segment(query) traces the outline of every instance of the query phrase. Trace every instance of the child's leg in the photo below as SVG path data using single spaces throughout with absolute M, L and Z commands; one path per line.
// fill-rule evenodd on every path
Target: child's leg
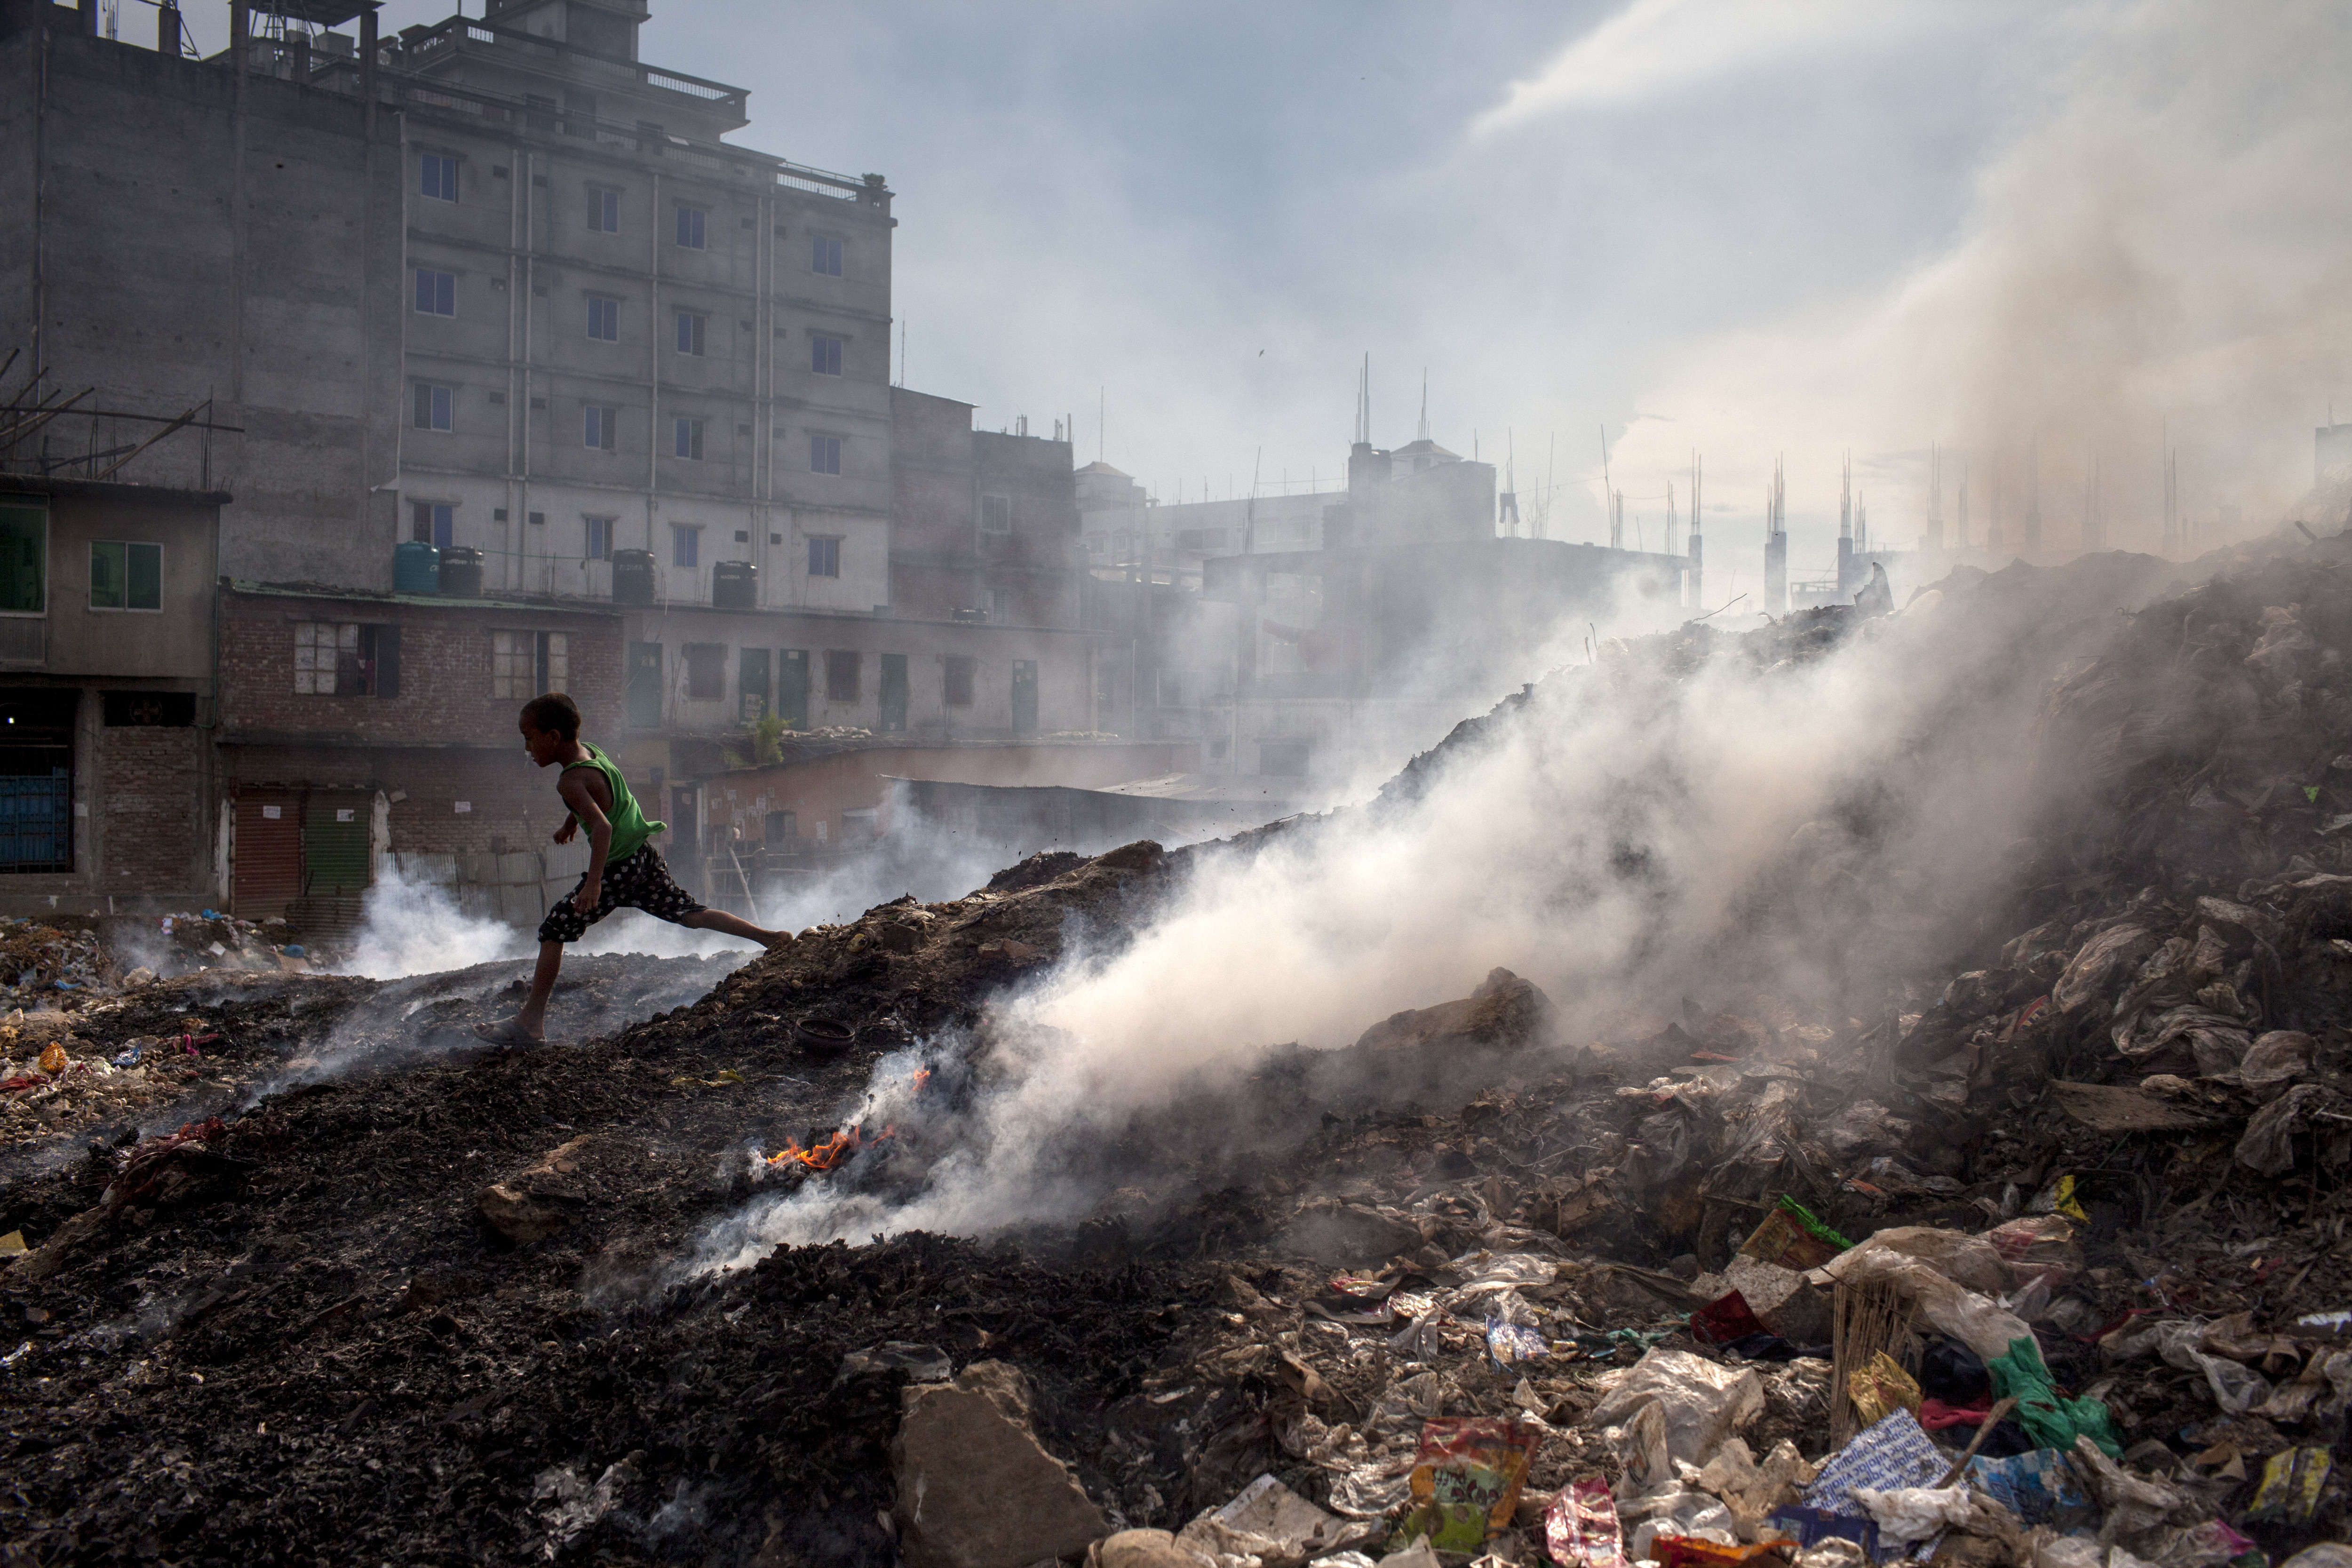
M 545 1011 L 562 960 L 563 945 L 561 942 L 543 940 L 541 944 L 529 994 L 515 1017 L 515 1023 L 525 1032 L 534 1037 L 543 1037 Z
M 791 931 L 765 930 L 731 914 L 702 906 L 676 884 L 657 853 L 648 847 L 634 857 L 623 901 L 667 922 L 693 929 L 711 930 L 756 942 L 772 949 L 789 944 L 794 939 Z
M 673 921 L 690 928 L 711 930 L 757 942 L 771 948 L 787 945 L 795 939 L 790 931 L 760 928 L 730 913 L 705 907 Z

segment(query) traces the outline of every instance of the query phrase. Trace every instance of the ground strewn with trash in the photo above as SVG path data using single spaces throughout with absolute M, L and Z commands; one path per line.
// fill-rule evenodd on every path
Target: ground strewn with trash
M 1073 1139 L 1062 1168 L 1108 1179 L 1086 1218 L 971 1239 L 921 1234 L 776 1249 L 734 1271 L 684 1268 L 698 1237 L 763 1194 L 918 1188 L 991 1073 L 987 1004 L 1080 946 L 1099 954 L 1147 925 L 1204 862 L 1322 829 L 1285 823 L 1228 847 L 1034 857 L 959 901 L 887 904 L 732 971 L 583 960 L 563 1044 L 522 1053 L 469 1047 L 465 1026 L 513 1005 L 512 965 L 384 984 L 304 973 L 187 973 L 10 1019 L 9 1071 L 75 1112 L 23 1110 L 0 1205 L 0 1563 L 859 1563 L 927 1568 L 1358 1568 L 1483 1563 L 1685 1568 L 1913 1562 L 2042 1568 L 2352 1568 L 2352 545 L 2288 539 L 2168 584 L 2152 562 L 1971 575 L 1940 590 L 1948 610 L 2068 626 L 2021 645 L 2034 733 L 2013 736 L 2021 770 L 2062 753 L 2090 781 L 1999 854 L 2007 883 L 1929 970 L 1874 975 L 1835 1008 L 1759 984 L 1597 1033 L 1527 977 L 1496 967 L 1331 1050 L 1287 1050 L 1098 1147 Z M 1834 610 L 1737 635 L 1695 627 L 1612 652 L 1660 680 L 1712 658 L 1795 668 L 1867 632 Z M 842 1120 L 886 1063 L 905 1059 L 920 1128 Z M 1446 742 L 1467 747 L 1522 719 L 1517 698 Z

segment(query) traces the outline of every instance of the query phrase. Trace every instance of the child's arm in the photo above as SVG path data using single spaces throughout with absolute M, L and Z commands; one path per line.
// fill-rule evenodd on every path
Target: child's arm
M 586 827 L 592 853 L 585 879 L 574 900 L 574 908 L 584 913 L 593 910 L 600 899 L 602 878 L 612 837 L 612 825 L 588 785 L 594 775 L 585 770 L 567 772 L 558 784 L 559 794 L 572 812 L 574 819 Z

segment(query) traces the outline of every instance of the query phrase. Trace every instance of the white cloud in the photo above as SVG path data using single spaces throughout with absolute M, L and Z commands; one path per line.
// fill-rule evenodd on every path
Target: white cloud
M 1512 84 L 1505 101 L 1475 122 L 1481 133 L 1563 108 L 1619 106 L 1742 69 L 1769 66 L 1792 56 L 1880 32 L 1909 7 L 1862 0 L 1635 0 L 1572 43 L 1537 76 Z

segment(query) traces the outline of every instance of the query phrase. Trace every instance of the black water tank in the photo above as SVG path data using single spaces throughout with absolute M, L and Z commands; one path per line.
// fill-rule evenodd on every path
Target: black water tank
M 712 572 L 712 603 L 715 607 L 742 610 L 756 609 L 758 603 L 758 567 L 752 563 L 737 561 L 721 561 L 714 564 Z
M 615 603 L 632 605 L 651 605 L 655 599 L 655 567 L 652 553 L 645 550 L 624 549 L 614 551 L 612 558 L 613 598 Z
M 480 598 L 483 587 L 483 553 L 478 547 L 450 546 L 441 550 L 438 591 L 443 597 Z

